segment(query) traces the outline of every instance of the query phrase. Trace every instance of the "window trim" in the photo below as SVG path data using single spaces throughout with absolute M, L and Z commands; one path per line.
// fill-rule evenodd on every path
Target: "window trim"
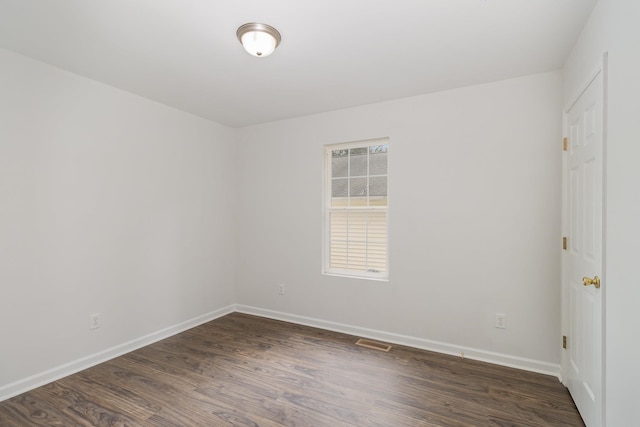
M 327 144 L 323 146 L 323 201 L 322 205 L 323 211 L 322 244 L 322 274 L 324 275 L 362 279 L 378 281 L 389 281 L 390 270 L 389 265 L 389 243 L 390 239 L 389 232 L 389 151 L 390 139 L 387 137 L 378 138 L 334 144 Z M 331 204 L 331 187 L 332 173 L 331 152 L 335 150 L 375 146 L 376 145 L 387 145 L 387 191 L 387 206 L 345 207 L 334 208 Z M 386 214 L 386 272 L 371 272 L 343 269 L 330 268 L 331 250 L 330 225 L 330 213 L 333 211 L 363 211 L 367 212 L 384 211 Z

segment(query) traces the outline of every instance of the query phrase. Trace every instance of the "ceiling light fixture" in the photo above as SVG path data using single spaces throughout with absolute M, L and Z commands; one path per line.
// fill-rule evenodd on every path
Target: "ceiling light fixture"
M 281 40 L 281 35 L 276 29 L 266 24 L 254 23 L 248 23 L 241 26 L 237 29 L 237 37 L 247 52 L 252 55 L 258 57 L 265 57 L 271 54 L 279 44 Z

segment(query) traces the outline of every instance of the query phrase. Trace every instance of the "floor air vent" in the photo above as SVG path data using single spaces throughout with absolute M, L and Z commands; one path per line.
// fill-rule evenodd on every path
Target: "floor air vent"
M 392 346 L 390 345 L 371 340 L 360 338 L 356 343 L 356 345 L 385 352 L 389 352 L 391 350 Z

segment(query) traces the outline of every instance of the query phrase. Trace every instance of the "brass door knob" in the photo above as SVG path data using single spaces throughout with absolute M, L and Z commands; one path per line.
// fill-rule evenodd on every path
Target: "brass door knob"
M 596 289 L 600 288 L 600 279 L 598 276 L 594 276 L 594 278 L 592 279 L 588 277 L 583 277 L 583 285 L 586 286 L 594 285 Z

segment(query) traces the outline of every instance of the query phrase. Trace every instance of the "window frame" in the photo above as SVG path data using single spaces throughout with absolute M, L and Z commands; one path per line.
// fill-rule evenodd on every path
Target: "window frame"
M 333 144 L 327 144 L 323 146 L 323 216 L 322 243 L 323 241 L 322 274 L 327 275 L 382 281 L 389 281 L 389 218 L 389 150 L 390 142 L 388 137 Z M 387 182 L 386 206 L 344 207 L 332 207 L 332 151 L 336 150 L 368 147 L 386 144 L 387 148 L 386 176 Z M 340 211 L 351 212 L 357 211 L 362 212 L 386 212 L 386 229 L 385 256 L 386 272 L 371 272 L 358 270 L 330 268 L 331 258 L 331 213 Z M 366 176 L 370 179 L 369 169 Z M 368 200 L 371 195 L 367 194 Z

